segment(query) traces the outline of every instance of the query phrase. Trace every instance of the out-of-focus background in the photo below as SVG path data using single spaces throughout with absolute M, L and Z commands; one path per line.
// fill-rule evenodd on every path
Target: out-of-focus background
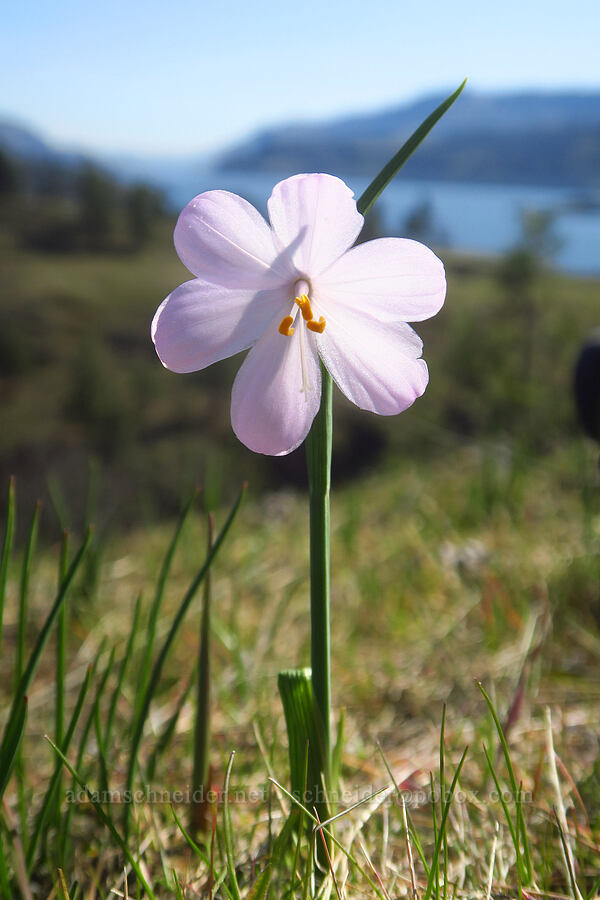
M 399 418 L 383 419 L 356 410 L 337 396 L 334 480 L 338 486 L 368 470 L 413 459 L 439 461 L 469 445 L 505 473 L 517 460 L 540 461 L 580 442 L 572 400 L 572 371 L 580 344 L 600 321 L 600 74 L 597 61 L 598 7 L 593 0 L 537 5 L 508 0 L 500 6 L 466 0 L 430 7 L 393 2 L 261 3 L 118 2 L 39 0 L 34 4 L 12 4 L 2 13 L 0 123 L 0 485 L 15 473 L 25 505 L 39 495 L 49 500 L 47 523 L 77 525 L 91 503 L 99 520 L 124 525 L 174 513 L 195 482 L 206 486 L 211 504 L 227 499 L 245 477 L 255 492 L 305 483 L 303 452 L 276 461 L 257 457 L 238 444 L 229 426 L 229 393 L 239 358 L 194 375 L 176 376 L 161 368 L 149 339 L 149 326 L 155 307 L 188 274 L 175 255 L 171 234 L 177 211 L 198 192 L 219 186 L 242 194 L 264 211 L 273 183 L 295 172 L 324 171 L 341 175 L 358 194 L 427 114 L 468 75 L 469 87 L 381 199 L 365 226 L 364 238 L 384 234 L 411 236 L 436 248 L 448 267 L 447 306 L 436 320 L 419 326 L 432 378 L 425 396 Z

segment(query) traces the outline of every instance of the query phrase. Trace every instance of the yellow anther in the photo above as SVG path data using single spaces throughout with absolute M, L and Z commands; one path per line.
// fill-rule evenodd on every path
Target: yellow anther
M 313 315 L 308 295 L 304 294 L 300 296 L 295 298 L 295 303 L 300 307 L 303 317 L 307 322 L 313 319 Z
M 285 316 L 281 322 L 278 329 L 280 334 L 287 336 L 291 336 L 294 332 L 295 329 L 292 327 L 293 317 L 291 316 Z
M 323 333 L 326 325 L 325 319 L 321 316 L 318 321 L 313 319 L 307 322 L 307 328 L 312 331 L 318 333 Z

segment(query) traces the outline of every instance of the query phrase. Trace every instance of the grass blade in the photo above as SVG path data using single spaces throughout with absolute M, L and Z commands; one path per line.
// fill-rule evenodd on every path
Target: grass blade
M 246 488 L 245 483 L 225 522 L 211 550 L 207 555 L 204 563 L 189 587 L 179 607 L 152 671 L 150 679 L 145 691 L 135 722 L 130 746 L 128 770 L 126 784 L 126 791 L 131 792 L 137 760 L 137 756 L 145 722 L 148 714 L 151 702 L 159 682 L 167 655 L 185 615 L 231 527 L 243 500 Z M 129 805 L 126 802 L 124 810 L 125 822 L 128 823 Z
M 58 614 L 56 649 L 55 702 L 55 742 L 60 746 L 63 738 L 65 695 L 66 648 L 67 632 L 66 603 L 63 603 Z M 68 567 L 69 534 L 65 531 L 63 535 L 59 568 L 58 590 L 67 576 Z
M 24 733 L 27 714 L 28 699 L 26 695 L 20 699 L 19 705 L 14 705 L 11 711 L 10 730 L 7 726 L 2 746 L 2 755 L 0 763 L 0 782 L 5 790 L 5 788 L 10 778 Z
M 198 494 L 196 489 L 182 512 L 174 534 L 162 564 L 148 621 L 146 643 L 142 662 L 139 682 L 138 705 L 137 711 L 139 715 L 150 676 L 152 667 L 152 657 L 157 625 L 166 585 L 171 569 L 174 556 L 185 526 L 193 507 Z
M 153 781 L 158 761 L 164 753 L 170 744 L 176 729 L 177 723 L 182 710 L 188 698 L 194 683 L 193 675 L 189 680 L 175 707 L 174 711 L 167 723 L 162 733 L 150 758 L 146 771 L 146 776 L 149 783 Z
M 27 871 L 30 872 L 34 862 L 37 845 L 58 789 L 62 767 L 62 763 L 58 762 L 45 795 L 42 806 L 38 814 L 30 842 L 27 851 Z M 91 683 L 92 673 L 91 665 L 87 671 L 86 676 L 81 686 L 77 700 L 63 741 L 62 752 L 67 753 Z
M 131 628 L 124 654 L 120 667 L 116 685 L 113 691 L 109 705 L 104 736 L 104 741 L 105 745 L 110 746 L 110 741 L 118 702 L 121 692 L 128 663 L 132 655 L 135 638 L 137 634 L 141 611 L 142 599 L 140 594 L 136 601 Z
M 81 769 L 86 746 L 95 718 L 97 707 L 100 703 L 113 667 L 115 648 L 112 647 L 107 665 L 103 673 L 96 691 L 93 704 L 85 722 L 79 742 L 76 763 L 77 771 Z M 67 843 L 69 839 L 71 818 L 76 805 L 71 802 L 64 815 L 60 835 L 60 847 L 58 855 L 60 862 L 64 863 L 66 856 Z M 92 666 L 92 679 L 95 674 L 104 648 L 104 642 L 99 648 Z
M 236 751 L 232 751 L 226 771 L 223 792 L 223 818 L 225 849 L 228 875 L 229 875 L 230 889 L 235 900 L 241 900 L 235 867 L 235 860 L 233 842 L 233 831 L 228 797 L 230 778 L 235 752 Z
M 418 855 L 428 878 L 430 873 L 430 869 L 425 856 L 419 836 L 406 809 L 406 803 L 401 788 L 394 775 L 380 744 L 378 742 L 377 746 L 384 765 L 397 794 L 403 810 L 403 817 L 407 817 L 410 828 L 410 835 L 417 850 Z M 409 833 L 407 829 L 407 838 Z
M 15 484 L 14 477 L 11 477 L 9 481 L 4 537 L 1 557 L 0 558 L 0 647 L 2 643 L 3 619 L 8 571 L 8 566 L 14 537 L 15 521 Z
M 21 714 L 21 707 L 26 693 L 37 668 L 42 653 L 71 583 L 86 553 L 91 537 L 91 530 L 89 530 L 73 561 L 59 590 L 52 608 L 41 630 L 24 672 L 17 688 L 0 747 L 0 799 L 3 797 L 14 765 L 14 754 L 9 765 L 8 760 L 10 753 L 9 748 L 14 746 L 15 738 L 14 732 L 18 730 Z
M 312 858 L 317 831 L 324 831 L 332 841 L 367 882 L 372 890 L 381 900 L 386 900 L 378 885 L 370 879 L 368 875 L 358 861 L 333 833 L 327 830 L 327 825 L 366 803 L 388 788 L 384 788 L 362 799 L 347 809 L 337 814 L 327 821 L 320 823 L 317 817 L 312 813 L 295 797 L 273 778 L 269 776 L 269 781 L 280 791 L 313 822 L 313 828 L 311 832 L 311 852 L 309 858 Z M 302 895 L 308 897 L 308 894 Z
M 27 537 L 21 570 L 21 576 L 19 588 L 19 603 L 17 629 L 15 669 L 15 688 L 19 683 L 22 676 L 25 663 L 29 596 L 29 583 L 33 558 L 37 541 L 41 504 L 38 500 L 35 506 Z M 18 799 L 18 809 L 23 842 L 26 843 L 28 806 L 25 787 L 25 771 L 21 750 L 19 750 L 15 762 L 15 769 Z
M 212 594 L 211 573 L 209 569 L 204 584 L 198 657 L 196 716 L 195 720 L 193 754 L 193 777 L 192 784 L 193 796 L 201 797 L 209 786 L 210 768 L 211 707 L 210 703 L 211 667 L 211 608 Z M 206 829 L 209 823 L 210 808 L 205 799 L 192 803 L 190 811 L 190 824 L 198 832 Z M 207 518 L 207 552 L 211 551 L 214 540 L 214 518 L 210 512 Z
M 108 830 L 114 840 L 121 849 L 135 873 L 139 882 L 152 900 L 154 900 L 155 896 L 153 891 L 146 881 L 142 872 L 137 862 L 129 850 L 126 843 L 116 829 L 92 791 L 90 790 L 85 782 L 71 765 L 67 759 L 61 751 L 46 734 L 46 739 L 53 748 L 74 779 L 86 794 L 98 817 Z
M 342 756 L 344 741 L 345 717 L 345 708 L 341 708 L 336 737 L 332 755 L 332 766 L 331 781 L 333 790 L 337 790 L 338 785 L 341 774 L 342 760 Z
M 517 831 L 520 835 L 523 851 L 523 858 L 525 869 L 525 884 L 530 884 L 532 877 L 532 866 L 529 846 L 523 811 L 521 786 L 517 784 L 517 780 L 514 771 L 507 742 L 497 713 L 493 704 L 482 684 L 478 681 L 478 686 L 485 700 L 495 725 L 501 745 L 516 806 L 516 813 Z
M 516 853 L 518 863 L 521 857 L 517 833 L 513 822 L 498 778 L 495 771 L 492 759 L 485 745 L 483 745 L 483 751 L 486 758 L 487 764 L 495 786 L 498 797 L 503 809 L 508 827 L 510 832 L 512 840 Z
M 32 562 L 36 546 L 39 527 L 39 520 L 41 512 L 41 504 L 39 501 L 35 507 L 28 534 L 22 565 L 19 595 L 19 604 L 16 659 L 16 683 L 18 684 L 22 675 L 25 662 L 27 621 L 28 615 L 28 602 L 29 584 Z
M 447 826 L 447 821 L 456 785 L 467 755 L 468 747 L 466 747 L 463 753 L 456 770 L 447 796 L 444 800 L 444 807 L 442 817 L 439 826 L 430 868 L 426 891 L 424 896 L 424 900 L 429 900 L 434 888 L 434 883 L 438 866 L 439 856 Z
M 466 85 L 466 78 L 459 87 L 441 104 L 428 117 L 416 130 L 400 149 L 375 178 L 357 201 L 357 208 L 363 216 L 369 211 L 385 188 L 391 181 L 439 120 L 447 111 L 458 97 Z
M 197 844 L 186 830 L 176 812 L 175 807 L 171 804 L 171 811 L 178 827 L 184 839 L 192 851 L 206 866 L 210 868 L 210 859 L 199 845 Z
M 442 710 L 442 719 L 440 733 L 439 762 L 440 798 L 440 806 L 442 806 L 446 792 L 445 763 L 445 735 L 446 713 L 446 705 L 444 702 Z M 443 840 L 443 900 L 447 899 L 447 882 L 448 860 L 448 848 L 447 833 L 444 831 Z
M 290 775 L 292 792 L 310 809 L 316 806 L 321 821 L 328 819 L 330 815 L 327 803 L 322 800 L 323 784 L 319 774 L 324 771 L 325 762 L 325 738 L 315 701 L 310 669 L 280 671 L 278 678 L 278 687 L 284 711 L 289 748 Z M 306 765 L 305 764 L 308 744 L 308 774 L 306 779 Z M 305 778 L 309 790 L 303 794 Z

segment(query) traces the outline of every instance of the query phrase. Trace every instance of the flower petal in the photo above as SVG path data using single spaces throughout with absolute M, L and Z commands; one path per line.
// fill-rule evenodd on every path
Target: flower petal
M 263 334 L 266 328 L 290 307 L 285 293 L 282 289 L 262 292 L 227 288 L 196 279 L 183 284 L 167 297 L 159 307 L 152 322 L 151 333 L 158 355 L 164 365 L 172 371 L 182 373 L 196 371 L 248 348 Z
M 255 452 L 276 456 L 288 454 L 302 443 L 320 406 L 321 392 L 321 377 L 319 361 L 313 341 L 309 339 L 302 322 L 297 322 L 293 336 L 286 337 L 277 332 L 277 327 L 269 329 L 251 350 L 238 373 L 232 389 L 231 419 L 234 432 L 247 447 Z M 303 390 L 303 357 L 307 391 Z
M 299 274 L 310 278 L 318 274 L 346 251 L 354 242 L 362 227 L 364 219 L 357 210 L 352 191 L 339 178 L 325 174 L 305 174 L 291 177 L 276 185 L 268 202 L 269 217 L 274 231 L 283 248 L 290 248 L 291 256 Z
M 394 415 L 408 408 L 424 391 L 428 382 L 428 372 L 426 364 L 420 357 L 423 343 L 410 326 L 404 323 L 382 323 L 368 316 L 349 310 L 336 308 L 333 315 L 328 307 L 327 325 L 323 333 L 316 336 L 319 353 L 326 367 L 342 392 L 359 407 L 382 415 Z
M 286 254 L 277 251 L 271 229 L 254 207 L 240 197 L 227 191 L 215 190 L 198 195 L 182 210 L 175 228 L 174 239 L 177 252 L 185 266 L 195 275 L 206 281 L 232 288 L 262 289 L 290 280 L 293 270 Z
M 443 304 L 446 292 L 446 284 L 444 266 L 431 250 L 417 241 L 397 238 L 384 238 L 367 242 L 354 247 L 335 262 L 313 282 L 313 288 L 332 298 L 336 303 L 365 313 L 383 321 L 420 321 L 435 315 Z

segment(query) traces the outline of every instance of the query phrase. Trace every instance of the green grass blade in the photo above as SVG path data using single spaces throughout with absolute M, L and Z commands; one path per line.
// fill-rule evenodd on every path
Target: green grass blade
M 62 746 L 64 729 L 65 711 L 66 676 L 67 612 L 66 595 L 65 600 L 62 604 L 58 614 L 56 639 L 55 696 L 55 741 L 58 746 Z M 69 547 L 69 534 L 65 531 L 63 535 L 59 564 L 58 590 L 64 582 L 68 571 Z M 57 800 L 54 811 L 54 823 L 58 834 L 60 827 L 60 806 Z M 62 767 L 59 767 L 59 781 L 56 793 L 57 798 L 60 791 L 60 786 L 62 778 Z
M 49 737 L 46 734 L 46 739 L 53 748 L 74 779 L 86 794 L 98 817 L 110 833 L 114 841 L 118 845 L 134 871 L 137 877 L 139 882 L 152 900 L 154 900 L 155 896 L 153 891 L 146 881 L 140 867 L 130 851 L 126 843 L 116 829 L 92 791 L 90 790 L 85 782 L 69 762 L 65 756 Z
M 55 702 L 55 741 L 60 747 L 63 737 L 65 700 L 67 620 L 66 615 L 66 603 L 63 603 L 58 614 L 56 646 Z M 68 570 L 69 538 L 68 532 L 64 532 L 63 536 L 59 566 L 58 590 L 65 580 Z
M 144 654 L 140 670 L 137 714 L 139 715 L 143 704 L 145 693 L 150 678 L 152 667 L 152 657 L 157 625 L 168 577 L 170 573 L 174 556 L 188 519 L 199 492 L 196 489 L 182 512 L 174 534 L 163 561 L 159 575 L 152 605 L 150 611 L 147 628 L 147 635 Z
M 20 701 L 17 705 L 13 704 L 11 711 L 11 718 L 9 723 L 11 727 L 6 729 L 2 747 L 2 756 L 0 762 L 0 783 L 5 790 L 13 770 L 25 728 L 27 713 L 28 699 L 26 695 L 20 698 Z
M 573 869 L 572 858 L 559 817 L 557 810 L 553 808 L 555 822 L 558 829 L 561 843 L 561 847 L 565 866 L 566 867 L 570 885 L 572 900 L 582 900 L 582 894 L 578 887 Z
M 177 825 L 184 839 L 192 851 L 206 866 L 210 868 L 210 859 L 201 847 L 197 844 L 186 830 L 177 814 L 173 805 L 171 805 L 171 811 Z
M 278 686 L 285 717 L 289 748 L 290 777 L 292 792 L 311 810 L 316 804 L 321 822 L 328 819 L 330 815 L 327 804 L 318 799 L 323 790 L 320 775 L 324 770 L 325 762 L 325 738 L 315 701 L 310 669 L 281 671 L 278 676 Z M 308 774 L 307 778 L 308 792 L 306 796 L 302 791 L 305 780 L 307 744 L 308 746 Z M 318 795 L 312 793 L 319 789 Z
M 336 737 L 332 755 L 332 767 L 331 780 L 333 789 L 337 790 L 341 774 L 342 760 L 342 756 L 344 741 L 345 719 L 345 708 L 341 708 Z
M 495 771 L 492 759 L 485 745 L 483 745 L 483 750 L 489 770 L 493 780 L 499 800 L 502 806 L 507 824 L 519 863 L 521 855 L 517 832 L 511 816 L 498 778 Z
M 305 816 L 304 809 L 300 809 L 299 814 L 299 818 L 297 832 L 297 837 L 292 876 L 292 884 L 298 870 L 300 859 L 302 840 L 305 830 Z M 301 795 L 305 796 L 308 783 L 308 745 L 306 748 L 304 770 L 304 781 Z M 306 869 L 312 872 L 312 867 L 313 859 L 309 856 L 306 861 Z M 292 821 L 293 817 L 291 814 L 287 820 Z M 313 837 L 311 832 L 311 838 Z
M 60 776 L 63 764 L 57 762 L 52 778 L 45 794 L 43 803 L 37 816 L 33 832 L 27 850 L 26 865 L 28 874 L 31 870 L 35 857 L 37 846 L 43 829 L 48 819 L 50 809 L 54 802 L 60 781 Z M 67 754 L 91 683 L 93 668 L 89 666 L 84 680 L 81 686 L 73 712 L 67 729 L 61 749 L 63 753 Z
M 167 723 L 160 737 L 150 758 L 146 771 L 146 778 L 149 783 L 153 781 L 158 761 L 166 751 L 170 744 L 175 733 L 180 714 L 190 694 L 194 681 L 193 675 L 189 680 L 177 703 L 174 711 Z
M 532 877 L 532 868 L 530 852 L 521 799 L 521 792 L 516 779 L 508 746 L 498 715 L 492 702 L 482 684 L 478 681 L 478 686 L 485 700 L 493 720 L 501 745 L 516 806 L 518 828 L 523 849 L 525 884 L 530 884 Z
M 180 885 L 175 869 L 173 869 L 172 874 L 175 892 L 176 897 L 180 900 L 185 900 L 185 898 Z
M 422 123 L 394 156 L 384 167 L 367 188 L 357 202 L 357 207 L 362 216 L 367 213 L 385 188 L 391 181 L 439 120 L 447 111 L 459 96 L 466 85 L 466 78 L 459 87 L 431 113 L 429 117 Z
M 97 702 L 94 707 L 94 727 L 96 739 L 96 754 L 99 767 L 99 787 L 104 796 L 109 797 L 109 783 L 108 766 L 106 758 L 106 751 L 103 739 L 103 734 L 101 712 L 101 706 Z
M 226 771 L 223 792 L 223 825 L 227 868 L 229 879 L 229 887 L 235 900 L 241 900 L 241 896 L 237 880 L 233 840 L 233 830 L 228 796 L 229 790 L 230 777 L 234 759 L 235 751 L 232 751 Z
M 111 696 L 108 710 L 104 735 L 104 742 L 106 746 L 110 746 L 113 727 L 119 698 L 121 693 L 125 675 L 129 661 L 132 657 L 134 641 L 137 635 L 142 605 L 142 598 L 140 594 L 136 601 L 132 623 L 125 651 L 119 669 L 116 685 Z
M 425 870 L 427 877 L 429 877 L 430 871 L 418 833 L 407 810 L 405 810 L 410 828 L 410 834 L 422 864 Z M 387 772 L 399 798 L 402 805 L 404 800 L 400 786 L 398 784 L 380 744 L 378 743 L 378 749 Z
M 444 702 L 442 710 L 442 719 L 440 733 L 439 761 L 440 799 L 440 805 L 442 808 L 446 792 L 445 763 L 445 735 L 446 713 L 446 705 Z M 443 900 L 447 899 L 448 849 L 447 832 L 444 832 L 443 839 Z
M 76 769 L 80 771 L 85 751 L 91 730 L 94 723 L 95 711 L 101 700 L 113 667 L 115 648 L 113 647 L 110 653 L 108 662 L 95 693 L 94 701 L 86 719 L 80 738 L 76 760 Z M 60 833 L 60 844 L 59 859 L 62 863 L 66 858 L 66 850 L 70 835 L 70 823 L 76 804 L 70 803 L 64 815 Z M 104 641 L 99 648 L 92 666 L 92 679 L 94 676 L 104 649 Z
M 204 563 L 189 587 L 179 607 L 152 671 L 135 723 L 130 747 L 126 789 L 131 790 L 137 762 L 137 756 L 145 722 L 148 714 L 151 702 L 159 682 L 166 657 L 187 611 L 228 533 L 240 508 L 246 489 L 244 485 L 230 512 L 228 517 Z M 127 821 L 129 810 L 129 804 L 125 804 L 125 820 Z
M 0 560 L 0 648 L 2 643 L 3 623 L 3 619 L 9 561 L 14 537 L 15 521 L 15 484 L 14 477 L 10 477 L 9 483 L 3 545 Z
M 211 711 L 210 695 L 211 685 L 211 629 L 212 577 L 209 569 L 204 584 L 198 657 L 196 703 L 193 749 L 193 765 L 192 788 L 194 795 L 201 796 L 208 786 L 210 767 Z M 205 822 L 207 806 L 202 802 L 191 804 L 190 813 L 190 823 L 196 830 L 201 830 Z M 214 540 L 214 517 L 210 512 L 207 517 L 207 552 L 211 551 Z
M 246 900 L 265 900 L 273 874 L 278 868 L 284 855 L 292 840 L 296 826 L 297 816 L 290 816 L 286 821 L 281 831 L 273 842 L 273 846 L 270 858 L 266 866 L 256 880 L 246 898 Z
M 439 825 L 437 838 L 435 843 L 424 900 L 428 900 L 431 896 L 434 886 L 435 877 L 438 870 L 438 863 L 444 835 L 446 831 L 448 817 L 456 785 L 467 755 L 468 747 L 466 747 L 463 753 L 456 770 L 447 796 L 444 800 L 444 807 L 442 817 Z
M 311 884 L 313 880 L 314 870 L 315 842 L 316 838 L 316 834 L 313 830 L 310 835 L 309 850 L 303 883 L 302 900 L 309 900 Z
M 27 629 L 29 598 L 29 586 L 32 564 L 37 540 L 41 510 L 41 504 L 38 500 L 35 506 L 27 537 L 23 558 L 19 588 L 19 602 L 17 628 L 15 667 L 15 689 L 19 683 L 23 673 L 25 662 L 27 639 Z M 18 809 L 23 843 L 26 847 L 27 835 L 28 802 L 26 797 L 25 772 L 21 750 L 19 750 L 15 762 L 15 769 L 18 799 Z
M 311 848 L 314 848 L 314 841 L 317 831 L 324 831 L 332 841 L 341 851 L 366 881 L 374 893 L 382 900 L 386 899 L 379 886 L 372 881 L 364 869 L 349 850 L 345 848 L 336 836 L 326 828 L 328 822 L 336 820 L 369 801 L 382 791 L 380 791 L 362 799 L 348 809 L 343 811 L 330 819 L 322 823 L 294 796 L 273 778 L 269 776 L 269 781 L 291 801 L 294 805 L 304 812 L 305 816 L 313 822 L 314 827 L 311 833 Z
M 13 894 L 10 882 L 5 849 L 7 845 L 2 834 L 2 824 L 0 821 L 0 894 L 2 897 L 9 898 L 13 896 Z
M 29 586 L 32 563 L 37 540 L 41 510 L 41 504 L 38 500 L 35 507 L 28 534 L 23 559 L 20 582 L 16 658 L 16 684 L 18 684 L 22 676 L 25 662 Z
M 434 847 L 437 843 L 438 839 L 437 804 L 435 794 L 435 785 L 433 773 L 430 773 L 430 788 L 432 801 L 431 805 L 432 809 L 432 826 L 434 842 Z M 440 879 L 439 856 L 435 866 L 434 879 L 434 885 L 433 889 L 436 900 L 440 900 Z M 442 795 L 440 795 L 440 805 L 443 811 L 443 802 Z
M 18 727 L 21 714 L 20 709 L 25 695 L 37 668 L 42 653 L 71 583 L 86 553 L 91 537 L 91 531 L 88 532 L 74 559 L 60 588 L 52 608 L 41 630 L 24 672 L 17 688 L 0 747 L 0 799 L 2 798 L 9 780 L 14 762 L 14 755 L 10 765 L 8 764 L 9 748 L 14 745 L 14 732 Z

